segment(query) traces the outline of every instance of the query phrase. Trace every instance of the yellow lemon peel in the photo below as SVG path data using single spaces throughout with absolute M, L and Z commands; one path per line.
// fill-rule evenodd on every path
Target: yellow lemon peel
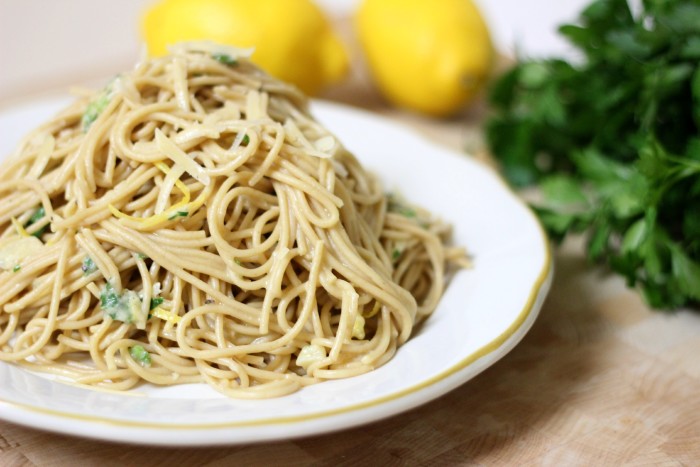
M 296 85 L 307 94 L 316 94 L 327 85 L 339 80 L 347 73 L 349 61 L 344 45 L 332 29 L 329 21 L 320 7 L 310 0 L 162 0 L 152 5 L 142 17 L 141 31 L 149 52 L 153 56 L 165 55 L 169 47 L 179 42 L 207 40 L 241 48 L 255 48 L 251 59 L 273 76 Z
M 490 73 L 494 54 L 488 28 L 479 11 L 471 0 L 364 0 L 360 5 L 355 18 L 356 31 L 374 81 L 387 100 L 398 106 L 435 116 L 449 116 L 464 108 L 482 89 Z

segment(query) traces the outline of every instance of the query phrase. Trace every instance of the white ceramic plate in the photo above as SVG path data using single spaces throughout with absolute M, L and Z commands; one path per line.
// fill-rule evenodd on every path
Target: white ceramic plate
M 380 174 L 388 189 L 399 189 L 410 200 L 422 205 L 454 224 L 455 243 L 467 246 L 475 259 L 475 268 L 457 273 L 435 312 L 388 364 L 366 375 L 315 385 L 283 398 L 259 401 L 229 400 L 202 384 L 167 388 L 143 387 L 128 393 L 112 393 L 63 384 L 6 363 L 0 363 L 0 418 L 28 426 L 85 437 L 159 445 L 196 445 L 229 444 L 305 436 L 350 427 L 384 418 L 430 401 L 464 383 L 500 359 L 520 341 L 535 319 L 551 282 L 551 260 L 546 237 L 531 213 L 492 171 L 467 157 L 423 140 L 409 130 L 368 113 L 333 104 L 314 103 L 315 114 L 372 170 Z M 46 119 L 67 102 L 64 98 L 41 101 L 0 112 L 0 155 L 6 157 L 23 134 Z

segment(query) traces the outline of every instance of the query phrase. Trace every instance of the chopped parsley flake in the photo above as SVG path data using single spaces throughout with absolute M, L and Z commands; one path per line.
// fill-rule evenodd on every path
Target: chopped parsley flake
M 412 208 L 399 201 L 396 196 L 392 194 L 387 194 L 388 202 L 388 211 L 397 213 L 405 217 L 410 218 L 415 218 L 417 215 L 416 211 Z
M 107 282 L 100 295 L 100 301 L 101 307 L 105 314 L 116 321 L 135 324 L 138 329 L 145 329 L 147 314 L 142 311 L 142 302 L 137 293 L 130 290 L 124 290 L 121 294 L 117 293 L 111 283 Z
M 173 220 L 180 217 L 186 217 L 190 214 L 189 213 L 188 211 L 177 211 L 177 212 L 169 216 L 168 220 Z
M 94 100 L 88 105 L 82 117 L 81 121 L 83 132 L 87 132 L 91 126 L 108 105 L 111 99 L 111 89 L 106 89 Z
M 416 217 L 416 213 L 414 209 L 408 207 L 402 206 L 397 206 L 392 209 L 390 206 L 389 211 L 395 212 L 404 216 L 405 217 L 410 218 L 414 218 Z
M 12 270 L 13 273 L 19 272 L 21 269 L 21 265 L 18 264 L 14 266 Z
M 246 133 L 242 139 L 242 144 L 244 145 L 248 145 L 250 141 L 250 139 L 248 135 Z
M 102 309 L 113 308 L 119 305 L 120 300 L 120 296 L 116 292 L 110 282 L 107 282 L 100 296 L 100 301 Z
M 45 216 L 45 210 L 42 204 L 34 213 L 30 218 L 29 221 L 28 225 L 35 223 L 41 219 Z
M 88 255 L 83 261 L 81 266 L 81 270 L 82 270 L 84 275 L 86 276 L 91 274 L 97 270 L 97 267 L 93 260 Z
M 155 297 L 150 299 L 150 310 L 152 310 L 163 304 L 164 300 L 164 298 L 162 297 Z
M 35 212 L 34 212 L 25 226 L 26 228 L 38 222 L 46 216 L 46 212 L 42 204 Z M 48 224 L 32 234 L 35 238 L 40 238 L 46 230 L 48 226 Z
M 143 346 L 139 345 L 134 345 L 129 350 L 130 356 L 143 367 L 150 367 L 152 363 L 151 357 L 149 353 Z
M 393 261 L 397 261 L 400 257 L 402 253 L 402 251 L 397 248 L 395 248 L 392 253 L 392 259 Z
M 222 53 L 214 53 L 216 54 L 212 54 L 212 58 L 225 65 L 234 66 L 238 64 L 237 60 L 230 56 L 230 55 Z

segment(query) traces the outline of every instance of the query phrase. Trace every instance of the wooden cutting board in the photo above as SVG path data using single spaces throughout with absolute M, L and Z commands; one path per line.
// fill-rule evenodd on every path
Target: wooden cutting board
M 415 410 L 372 425 L 316 437 L 274 443 L 223 448 L 179 449 L 150 448 L 91 441 L 52 434 L 0 422 L 0 465 L 164 465 L 546 465 L 700 465 L 700 315 L 684 311 L 671 315 L 650 312 L 621 282 L 588 267 L 580 253 L 580 245 L 571 242 L 557 253 L 554 286 L 537 322 L 522 342 L 505 358 L 472 381 L 441 398 Z
M 92 441 L 48 433 L 0 422 L 0 466 L 107 465 L 378 465 L 700 465 L 700 313 L 685 311 L 669 314 L 652 312 L 619 280 L 591 266 L 584 259 L 581 239 L 576 239 L 555 251 L 555 282 L 538 319 L 524 340 L 505 358 L 473 380 L 436 401 L 390 419 L 359 428 L 303 439 L 264 444 L 217 448 L 177 449 L 153 448 Z M 430 137 L 459 150 L 479 128 L 462 123 L 426 121 L 378 106 L 374 109 L 411 126 Z

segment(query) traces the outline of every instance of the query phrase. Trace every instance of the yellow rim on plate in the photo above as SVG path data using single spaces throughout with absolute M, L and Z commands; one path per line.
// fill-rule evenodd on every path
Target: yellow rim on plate
M 493 353 L 503 346 L 521 330 L 523 337 L 535 318 L 548 289 L 552 273 L 552 261 L 551 250 L 547 236 L 533 213 L 502 178 L 496 176 L 495 178 L 526 211 L 538 229 L 540 239 L 544 246 L 544 260 L 538 275 L 531 288 L 523 308 L 509 326 L 495 338 L 477 350 L 450 367 L 418 383 L 384 396 L 344 407 L 325 410 L 313 413 L 247 420 L 184 424 L 184 423 L 140 421 L 107 418 L 100 416 L 79 414 L 37 406 L 25 403 L 6 400 L 0 396 L 0 403 L 19 409 L 57 418 L 92 423 L 104 424 L 115 427 L 172 430 L 203 430 L 266 426 L 290 424 L 311 421 L 360 411 L 399 400 L 433 386 L 466 369 L 480 359 Z M 467 381 L 458 381 L 438 394 L 433 394 L 415 404 L 411 402 L 410 407 L 429 401 Z M 409 407 L 400 407 L 395 410 L 389 411 L 376 419 L 395 414 Z M 124 396 L 141 397 L 132 393 L 119 393 Z M 353 108 L 352 113 L 365 114 Z M 382 118 L 371 114 L 366 114 L 375 119 Z M 515 346 L 517 340 L 509 344 Z M 528 328 L 522 328 L 527 324 Z

